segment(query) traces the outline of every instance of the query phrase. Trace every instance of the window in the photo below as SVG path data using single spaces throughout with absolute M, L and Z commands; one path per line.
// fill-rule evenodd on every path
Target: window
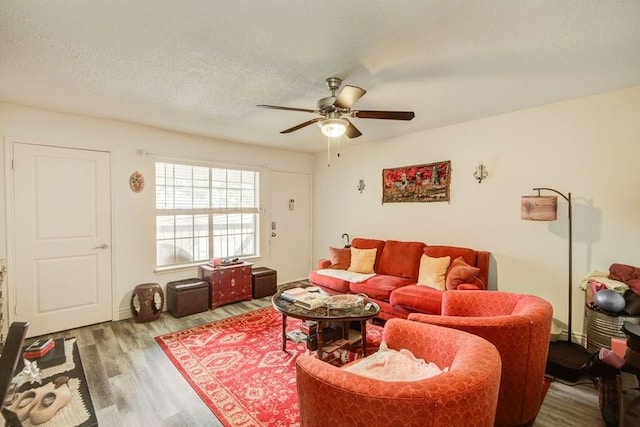
M 156 243 L 157 267 L 176 266 L 204 262 L 214 257 L 245 257 L 258 255 L 259 194 L 259 172 L 250 170 L 229 169 L 176 163 L 156 162 Z

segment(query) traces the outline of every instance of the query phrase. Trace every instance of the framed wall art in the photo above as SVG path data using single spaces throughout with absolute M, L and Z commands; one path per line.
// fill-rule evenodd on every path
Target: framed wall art
M 442 161 L 426 164 L 409 166 L 387 169 L 383 169 L 382 174 L 382 203 L 417 202 L 442 202 L 449 201 L 450 195 L 451 161 Z

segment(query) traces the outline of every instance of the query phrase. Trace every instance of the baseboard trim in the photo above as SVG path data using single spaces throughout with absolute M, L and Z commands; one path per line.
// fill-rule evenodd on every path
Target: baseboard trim
M 584 334 L 579 334 L 573 333 L 572 336 L 572 342 L 582 345 L 585 348 L 587 344 L 586 339 L 586 335 Z M 558 336 L 554 341 L 567 341 L 568 335 L 567 331 L 565 330 L 561 330 L 560 334 Z

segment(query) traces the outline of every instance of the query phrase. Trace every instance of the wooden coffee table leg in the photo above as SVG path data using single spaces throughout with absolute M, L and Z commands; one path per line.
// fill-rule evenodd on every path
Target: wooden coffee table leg
M 366 320 L 361 320 L 361 331 L 362 349 L 363 357 L 366 357 Z
M 282 315 L 282 351 L 285 352 L 286 352 L 286 329 L 287 315 L 283 314 Z
M 322 323 L 318 319 L 316 326 L 317 348 L 317 353 L 318 359 L 323 360 L 323 346 L 324 348 L 323 339 L 323 327 Z

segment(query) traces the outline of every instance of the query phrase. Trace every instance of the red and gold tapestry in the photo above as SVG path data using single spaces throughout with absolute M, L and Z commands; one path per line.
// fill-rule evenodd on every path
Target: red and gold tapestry
M 416 165 L 387 169 L 383 169 L 382 174 L 382 203 L 415 202 L 438 202 L 449 201 L 450 195 L 450 187 L 451 165 L 451 161 L 443 161 L 428 164 Z

